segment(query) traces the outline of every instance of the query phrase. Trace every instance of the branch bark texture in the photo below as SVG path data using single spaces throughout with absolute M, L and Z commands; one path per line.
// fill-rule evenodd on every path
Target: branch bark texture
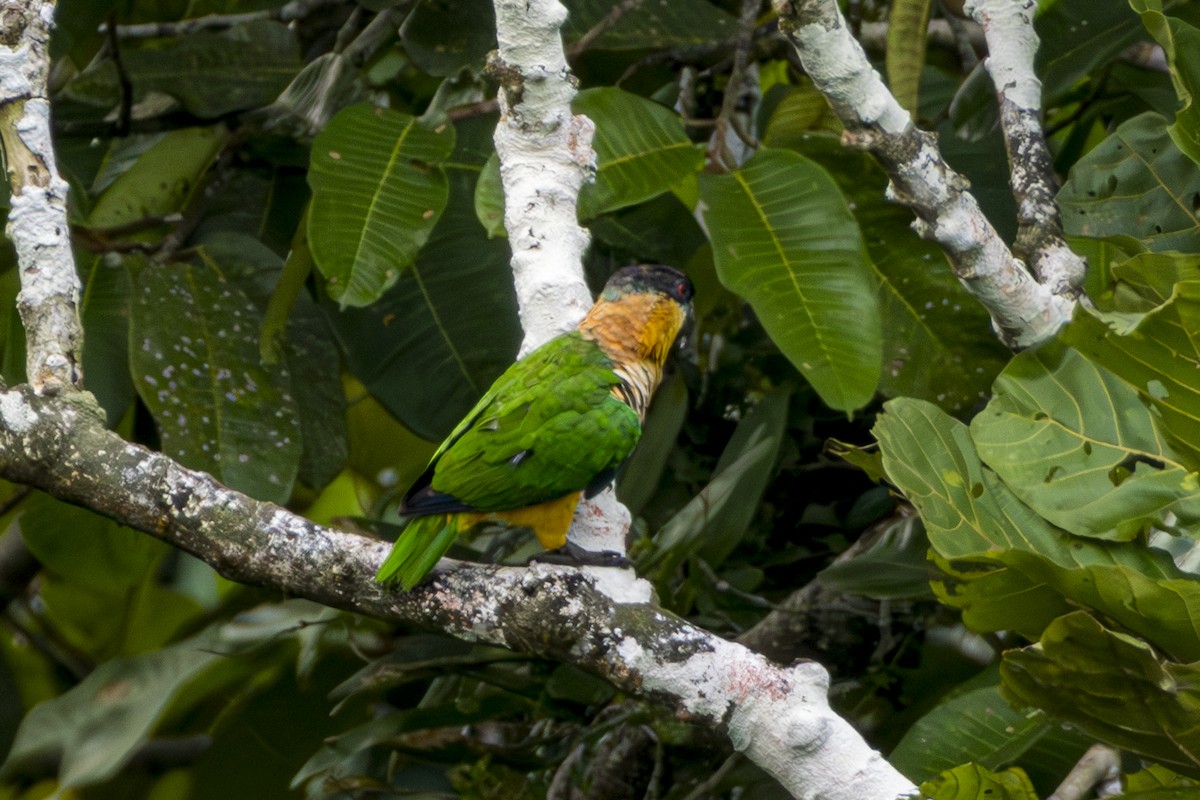
M 1046 339 L 1071 317 L 1075 299 L 1058 294 L 1034 277 L 1004 243 L 967 189 L 967 182 L 943 160 L 933 135 L 919 129 L 885 86 L 851 32 L 836 3 L 831 0 L 774 0 L 782 31 L 794 45 L 806 71 L 845 124 L 847 142 L 874 153 L 891 178 L 889 197 L 910 207 L 917 214 L 916 231 L 938 242 L 949 257 L 956 276 L 986 307 L 1001 338 L 1011 347 L 1027 347 Z
M 985 64 L 996 88 L 1019 224 L 1015 251 L 1029 262 L 1040 282 L 1056 294 L 1074 295 L 1080 291 L 1086 268 L 1084 261 L 1070 250 L 1063 238 L 1060 214 L 1054 199 L 1056 184 L 1051 158 L 1041 124 L 1042 85 L 1033 68 L 1039 40 L 1032 23 L 1036 7 L 1035 0 L 975 0 L 965 5 L 965 10 L 983 27 L 989 51 Z
M 626 570 L 535 565 L 521 568 L 458 564 L 435 573 L 433 579 L 410 593 L 390 592 L 372 579 L 390 544 L 323 527 L 272 504 L 260 502 L 226 488 L 209 475 L 186 469 L 164 455 L 125 441 L 103 427 L 103 415 L 88 394 L 46 399 L 24 387 L 0 393 L 0 477 L 40 488 L 187 550 L 235 581 L 269 587 L 330 606 L 440 630 L 461 638 L 496 644 L 573 664 L 603 677 L 622 690 L 674 708 L 681 717 L 724 730 L 736 748 L 780 780 L 795 796 L 833 800 L 891 800 L 914 787 L 866 744 L 848 724 L 830 710 L 826 697 L 828 678 L 822 666 L 811 662 L 784 669 L 743 646 L 724 640 L 654 606 L 650 585 Z
M 80 287 L 73 263 L 66 212 L 67 185 L 57 171 L 52 145 L 46 77 L 49 69 L 48 39 L 54 11 L 54 1 L 4 0 L 0 4 L 0 133 L 12 194 L 7 230 L 19 256 L 21 289 L 17 301 L 27 338 L 26 376 L 37 390 L 55 393 L 80 385 L 82 333 L 78 312 Z
M 557 0 L 495 0 L 498 48 L 488 67 L 501 84 L 499 99 L 501 118 L 494 135 L 505 198 L 505 224 L 512 251 L 512 265 L 525 337 L 520 354 L 525 354 L 555 335 L 574 328 L 593 302 L 583 279 L 582 257 L 590 236 L 577 222 L 577 200 L 580 188 L 593 174 L 596 158 L 591 146 L 595 126 L 585 116 L 573 114 L 570 105 L 576 91 L 563 48 L 560 30 L 568 12 Z

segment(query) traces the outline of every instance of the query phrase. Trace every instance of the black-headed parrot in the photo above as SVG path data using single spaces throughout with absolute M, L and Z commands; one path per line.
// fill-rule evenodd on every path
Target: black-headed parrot
M 624 268 L 613 275 L 577 329 L 554 338 L 509 367 L 439 447 L 428 466 L 402 499 L 400 513 L 408 522 L 375 579 L 411 590 L 434 566 L 460 533 L 486 521 L 533 530 L 543 548 L 552 551 L 566 546 L 568 529 L 581 496 L 597 494 L 610 482 L 639 439 L 644 416 L 672 346 L 691 314 L 692 284 L 682 272 L 659 264 Z

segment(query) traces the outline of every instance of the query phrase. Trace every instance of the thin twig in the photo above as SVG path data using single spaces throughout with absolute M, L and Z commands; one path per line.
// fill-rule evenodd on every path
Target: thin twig
M 109 14 L 108 32 L 106 38 L 108 53 L 114 66 L 117 77 L 119 98 L 118 112 L 114 126 L 115 136 L 120 137 L 128 136 L 132 116 L 133 96 L 133 86 L 121 57 L 119 40 L 115 32 L 116 17 L 115 12 Z
M 744 126 L 740 126 L 736 117 L 746 111 L 742 106 L 747 91 L 757 91 L 757 83 L 751 88 L 747 80 L 747 74 L 756 23 L 762 0 L 743 0 L 738 25 L 738 32 L 735 38 L 732 65 L 712 140 L 712 149 L 715 160 L 729 170 L 736 169 L 745 159 L 752 150 L 751 138 L 744 133 Z M 746 146 L 739 154 L 734 154 L 730 140 L 731 129 Z
M 185 36 L 203 31 L 222 30 L 260 20 L 274 20 L 288 22 L 302 18 L 322 7 L 343 3 L 347 0 L 293 0 L 279 7 L 260 11 L 229 14 L 212 14 L 197 18 L 168 22 L 157 22 L 115 26 L 115 34 L 119 39 L 135 39 Z M 101 32 L 107 34 L 114 27 L 112 21 L 100 27 Z
M 624 0 L 614 6 L 608 14 L 580 37 L 577 41 L 568 47 L 566 52 L 568 60 L 574 60 L 589 48 L 594 41 L 616 25 L 627 13 L 642 5 L 645 0 Z

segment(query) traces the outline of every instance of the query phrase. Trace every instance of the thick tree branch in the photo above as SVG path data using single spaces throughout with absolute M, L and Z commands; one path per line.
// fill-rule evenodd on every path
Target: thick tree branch
M 567 11 L 557 0 L 495 0 L 498 48 L 488 67 L 500 83 L 499 102 L 501 117 L 494 136 L 505 197 L 505 225 L 512 250 L 512 265 L 525 337 L 521 350 L 523 355 L 555 335 L 573 328 L 593 303 L 583 278 L 582 257 L 589 241 L 588 232 L 577 223 L 577 200 L 580 187 L 592 176 L 596 158 L 591 146 L 594 127 L 588 118 L 572 114 L 570 104 L 576 92 L 562 46 L 560 31 Z
M 957 278 L 986 306 L 1003 341 L 1012 347 L 1028 347 L 1049 337 L 1070 318 L 1075 302 L 1038 281 L 1002 241 L 968 190 L 966 181 L 945 162 L 932 135 L 915 127 L 910 116 L 888 91 L 850 31 L 835 2 L 831 0 L 774 0 L 781 29 L 794 45 L 809 75 L 845 124 L 847 142 L 867 149 L 875 155 L 891 177 L 890 197 L 912 208 L 918 218 L 914 227 L 923 235 L 938 242 L 948 255 Z
M 1001 124 L 1009 160 L 1012 190 L 1017 203 L 1018 232 L 1014 250 L 1029 262 L 1040 282 L 1056 294 L 1076 295 L 1081 288 L 1086 268 L 1085 262 L 1069 248 L 1064 240 L 1059 212 L 1054 198 L 1056 185 L 1051 158 L 1041 126 L 1041 83 L 1034 73 L 1033 65 L 1039 42 L 1032 23 L 1036 0 L 968 0 L 965 10 L 983 27 L 989 48 L 985 65 L 997 90 Z
M 232 580 L 276 589 L 334 607 L 440 630 L 465 639 L 492 643 L 570 663 L 604 677 L 624 691 L 664 704 L 691 720 L 723 729 L 737 749 L 775 776 L 797 796 L 838 800 L 888 800 L 914 788 L 827 707 L 827 673 L 815 662 L 784 669 L 744 647 L 711 634 L 653 606 L 650 585 L 624 570 L 536 565 L 524 568 L 459 564 L 437 572 L 429 582 L 410 593 L 391 592 L 372 579 L 390 544 L 320 526 L 270 503 L 259 502 L 224 487 L 207 474 L 186 469 L 169 458 L 126 441 L 104 428 L 103 416 L 86 393 L 44 399 L 26 387 L 0 393 L 0 477 L 40 488 L 65 500 L 83 505 L 193 553 Z
M 73 263 L 66 213 L 67 184 L 58 174 L 51 142 L 50 111 L 46 82 L 49 67 L 48 40 L 54 9 L 54 0 L 3 0 L 0 4 L 0 134 L 12 192 L 7 232 L 16 249 L 20 268 L 21 289 L 17 303 L 27 335 L 26 375 L 36 390 L 55 393 L 79 386 L 82 334 L 78 313 L 80 287 Z

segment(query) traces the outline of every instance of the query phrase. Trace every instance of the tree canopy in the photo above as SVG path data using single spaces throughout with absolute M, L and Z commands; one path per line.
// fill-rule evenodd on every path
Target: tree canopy
M 547 27 L 574 78 L 518 60 L 496 0 L 57 0 L 50 40 L 47 94 L 79 285 L 82 394 L 43 375 L 69 375 L 71 354 L 45 356 L 36 258 L 19 232 L 40 162 L 13 94 L 0 123 L 13 190 L 3 201 L 12 239 L 0 248 L 0 695 L 0 799 L 367 797 L 755 799 L 798 797 L 729 711 L 682 702 L 645 676 L 670 667 L 667 650 L 634 651 L 620 633 L 673 630 L 682 655 L 709 648 L 715 660 L 761 654 L 799 682 L 811 658 L 831 672 L 831 707 L 930 798 L 1042 798 L 1099 752 L 1129 798 L 1190 798 L 1200 774 L 1200 232 L 1200 6 L 1173 0 L 849 3 L 734 0 L 564 0 L 565 22 Z M 675 359 L 615 492 L 632 517 L 627 550 L 637 573 L 652 584 L 637 610 L 555 571 L 541 600 L 505 605 L 490 628 L 478 594 L 520 598 L 520 571 L 469 572 L 402 599 L 365 585 L 363 538 L 395 539 L 398 499 L 449 431 L 532 337 L 552 335 L 533 300 L 573 309 L 585 278 L 594 291 L 617 267 L 649 261 L 677 266 L 696 283 L 696 332 Z M 532 537 L 502 534 L 458 543 L 453 558 L 520 566 L 539 551 Z M 563 204 L 585 232 L 547 235 L 521 214 Z M 503 137 L 536 133 L 565 140 L 570 152 L 513 154 Z M 577 245 L 583 254 L 551 278 L 520 262 Z M 550 125 L 534 111 L 555 90 L 571 106 Z M 851 70 L 850 33 L 884 81 Z M 568 597 L 591 640 L 566 636 Z M 6 53 L 32 46 L 1 25 Z

